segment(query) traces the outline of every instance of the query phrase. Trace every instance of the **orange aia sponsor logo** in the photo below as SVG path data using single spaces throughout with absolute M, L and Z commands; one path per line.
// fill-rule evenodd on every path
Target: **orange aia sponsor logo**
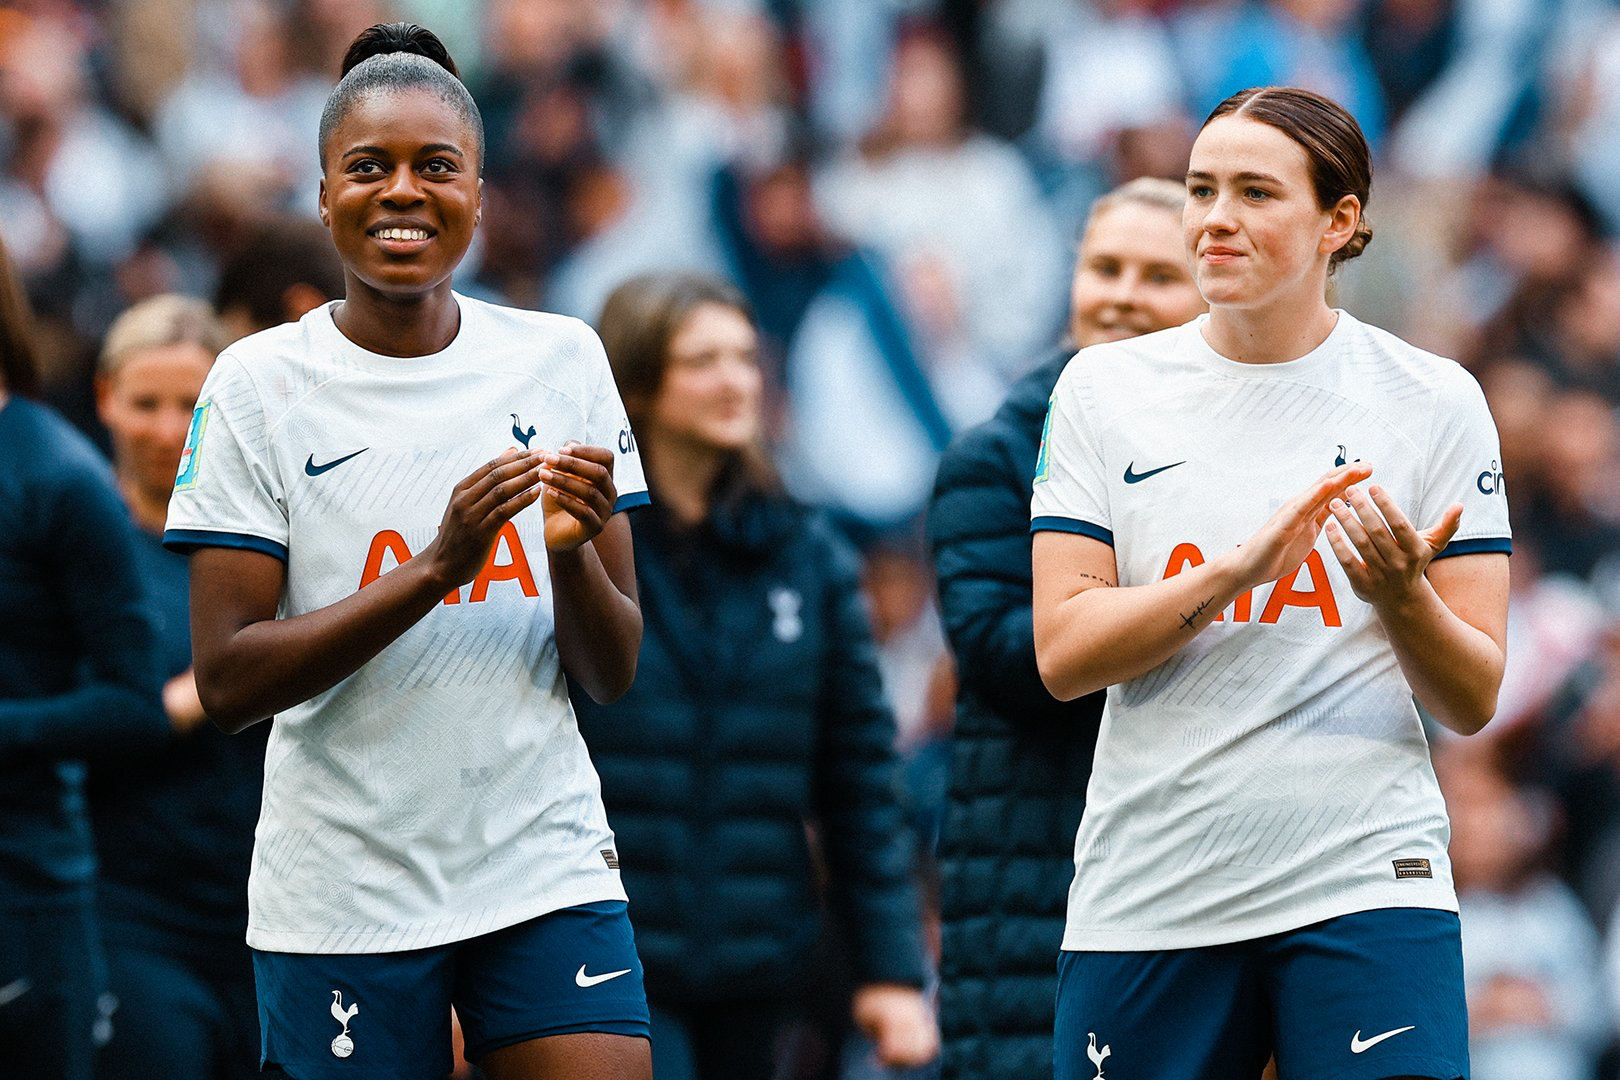
M 1273 583 L 1258 620 L 1262 624 L 1278 623 L 1285 608 L 1292 607 L 1315 609 L 1326 627 L 1341 627 L 1342 622 L 1332 585 L 1320 554 L 1313 549 L 1302 564 Z M 1189 541 L 1175 545 L 1162 577 L 1173 577 L 1188 568 L 1203 565 L 1205 559 L 1200 549 Z M 1253 621 L 1254 598 L 1252 589 L 1238 596 L 1231 609 L 1234 622 L 1245 623 Z M 1226 621 L 1224 612 L 1213 621 Z M 1301 577 L 1308 574 L 1309 581 L 1301 583 Z
M 537 597 L 539 593 L 524 547 L 513 524 L 507 521 L 501 528 L 483 567 L 472 582 L 466 602 L 477 603 L 485 601 L 491 585 L 496 582 L 515 581 L 526 596 Z M 385 564 L 391 559 L 390 569 L 411 559 L 412 554 L 400 532 L 385 529 L 377 533 L 371 542 L 359 584 L 362 589 L 385 573 Z M 462 590 L 458 588 L 447 594 L 443 601 L 446 606 L 462 603 Z

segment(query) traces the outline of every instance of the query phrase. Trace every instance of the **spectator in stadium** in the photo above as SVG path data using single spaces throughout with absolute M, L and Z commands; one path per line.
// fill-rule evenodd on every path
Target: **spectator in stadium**
M 1517 786 L 1497 768 L 1491 743 L 1450 741 L 1437 756 L 1436 765 L 1453 824 L 1450 845 L 1461 913 L 1469 1008 L 1470 1060 L 1473 1080 L 1514 1080 L 1532 1074 L 1540 1080 L 1590 1080 L 1609 1029 L 1597 930 L 1572 889 L 1546 869 L 1548 853 L 1560 825 L 1557 808 L 1548 793 Z
M 142 232 L 155 223 L 168 204 L 169 192 L 159 157 L 147 139 L 98 99 L 86 43 L 63 22 L 42 14 L 0 21 L 0 134 L 6 143 L 7 169 L 0 181 L 0 219 L 5 222 L 14 257 L 32 276 L 66 265 L 81 273 L 104 271 L 133 250 Z
M 1047 404 L 1058 377 L 1077 349 L 1179 325 L 1205 309 L 1183 252 L 1180 222 L 1185 187 L 1169 180 L 1144 178 L 1127 183 L 1095 202 L 1076 257 L 1067 340 L 1014 386 L 995 418 L 957 438 L 942 460 L 929 517 L 943 615 L 961 680 L 951 752 L 950 788 L 940 843 L 942 944 L 940 1006 L 944 1079 L 1049 1075 L 1052 1066 L 1053 944 L 1061 938 L 1068 884 L 1074 873 L 1072 841 L 1081 816 L 1102 705 L 1100 692 L 1063 704 L 1046 691 L 1036 666 L 1030 576 L 1029 495 Z
M 158 664 L 172 736 L 128 753 L 99 756 L 90 763 L 89 801 L 100 862 L 97 896 L 111 991 L 118 1001 L 112 1038 L 97 1059 L 97 1080 L 141 1080 L 161 1074 L 209 1080 L 247 1079 L 257 1073 L 259 1036 L 250 956 L 244 944 L 248 868 L 258 814 L 267 724 L 234 739 L 206 723 L 191 665 L 186 558 L 162 548 L 161 536 L 175 475 L 203 381 L 229 337 L 206 301 L 166 294 L 138 303 L 113 323 L 100 356 L 97 386 L 98 412 L 111 437 L 120 490 L 137 524 L 134 566 L 143 583 L 159 642 Z
M 343 268 L 326 232 L 317 222 L 293 217 L 277 217 L 260 224 L 223 266 L 214 297 L 214 307 L 233 340 L 287 322 L 295 321 L 311 310 L 344 294 Z
M 302 1080 L 328 1076 L 337 1057 L 344 1075 L 371 1080 L 435 1080 L 451 1069 L 451 1007 L 460 1018 L 470 1057 L 491 1080 L 648 1080 L 646 1004 L 614 848 L 594 773 L 568 701 L 565 673 L 603 701 L 621 695 L 632 679 L 641 630 L 627 520 L 617 511 L 647 501 L 630 431 L 597 336 L 582 322 L 475 301 L 450 287 L 478 224 L 483 138 L 478 111 L 441 42 L 419 25 L 374 25 L 354 40 L 321 120 L 322 216 L 345 267 L 345 299 L 232 345 L 209 372 L 169 507 L 165 544 L 191 553 L 192 637 L 200 699 L 216 724 L 236 732 L 274 715 L 249 890 L 249 926 L 266 1064 Z
M 44 1080 L 90 1080 L 95 1045 L 107 1036 L 104 961 L 93 912 L 95 856 L 83 795 L 85 756 L 158 739 L 168 726 L 159 698 L 153 634 L 135 565 L 135 536 L 104 460 L 89 442 L 53 412 L 28 397 L 36 388 L 28 305 L 6 249 L 0 245 L 0 461 L 7 463 L 0 484 L 0 1072 Z
M 251 176 L 272 210 L 305 209 L 313 197 L 319 173 L 309 151 L 330 86 L 328 79 L 298 69 L 299 36 L 308 33 L 297 14 L 287 6 L 251 0 L 238 8 L 229 67 L 222 69 L 198 65 L 174 88 L 154 115 L 153 128 L 169 182 L 180 195 L 207 176 Z
M 998 392 L 1061 323 L 1064 256 L 1048 210 L 1026 161 L 1009 145 L 973 129 L 967 119 L 963 70 L 949 37 L 934 26 L 907 27 L 895 45 L 886 111 L 854 152 L 838 156 L 815 181 L 819 211 L 833 232 L 882 256 L 895 275 L 925 353 L 925 366 L 936 372 L 936 389 L 948 414 L 972 414 L 970 406 L 949 396 L 954 388 L 976 387 L 981 368 Z
M 856 983 L 852 1014 L 887 1063 L 919 1065 L 933 1057 L 938 1036 L 920 989 L 924 974 L 909 842 L 896 798 L 895 725 L 883 699 L 869 623 L 859 601 L 856 557 L 824 519 L 781 495 L 760 445 L 761 384 L 755 327 L 740 292 L 717 280 L 687 273 L 635 277 L 614 291 L 601 314 L 600 329 L 659 498 L 637 523 L 635 547 L 646 625 L 636 682 L 624 699 L 607 708 L 574 696 L 612 814 L 633 898 L 653 1020 L 655 1073 L 662 1080 L 766 1080 L 819 933 L 818 866 L 824 866 L 831 906 L 850 949 Z
M 1457 734 L 1477 733 L 1493 716 L 1503 669 L 1510 541 L 1496 432 L 1478 384 L 1460 365 L 1417 349 L 1326 304 L 1329 271 L 1372 239 L 1362 213 L 1372 186 L 1371 154 L 1356 120 L 1334 101 L 1295 87 L 1264 87 L 1233 94 L 1207 118 L 1190 156 L 1183 237 L 1210 314 L 1162 333 L 1098 346 L 1091 363 L 1070 364 L 1055 386 L 1032 496 L 1034 623 L 1038 669 L 1049 690 L 1066 701 L 1106 687 L 1108 692 L 1076 853 L 1057 995 L 1056 1077 L 1077 1080 L 1113 1051 L 1141 1078 L 1254 1074 L 1274 1051 L 1280 1076 L 1452 1079 L 1467 1073 L 1467 1023 L 1459 922 L 1446 852 L 1447 818 L 1414 699 Z

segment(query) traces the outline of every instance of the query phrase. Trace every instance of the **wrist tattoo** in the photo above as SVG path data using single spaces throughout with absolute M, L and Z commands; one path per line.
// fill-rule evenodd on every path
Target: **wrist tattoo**
M 1204 613 L 1213 602 L 1214 596 L 1197 605 L 1199 606 L 1190 614 L 1182 615 L 1182 626 L 1186 629 L 1195 629 L 1196 620 Z

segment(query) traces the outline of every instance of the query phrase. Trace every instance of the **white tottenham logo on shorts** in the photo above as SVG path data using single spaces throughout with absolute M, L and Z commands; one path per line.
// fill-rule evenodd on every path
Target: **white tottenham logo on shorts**
M 349 1035 L 348 1022 L 358 1013 L 359 1007 L 357 1002 L 346 1008 L 343 1007 L 341 992 L 333 989 L 332 993 L 334 1001 L 330 1008 L 331 1015 L 343 1026 L 342 1031 L 331 1043 L 331 1052 L 339 1058 L 347 1058 L 354 1052 L 354 1044 Z
M 1097 1072 L 1093 1080 L 1105 1080 L 1103 1070 L 1103 1063 L 1111 1054 L 1111 1045 L 1105 1045 L 1099 1049 L 1097 1045 L 1097 1037 L 1095 1033 L 1088 1033 L 1089 1044 L 1087 1050 L 1087 1056 L 1096 1068 Z
M 1359 1054 L 1384 1041 L 1395 1036 L 1415 1029 L 1415 1025 L 1390 1030 L 1366 1040 L 1361 1040 L 1361 1033 L 1359 1028 L 1351 1040 L 1351 1053 Z
M 575 977 L 576 984 L 583 988 L 588 988 L 630 973 L 631 969 L 626 969 L 595 975 L 586 975 L 586 965 L 582 964 Z

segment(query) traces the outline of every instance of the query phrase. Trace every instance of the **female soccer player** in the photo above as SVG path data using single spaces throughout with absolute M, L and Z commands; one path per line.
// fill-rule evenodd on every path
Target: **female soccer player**
M 450 1071 L 450 1006 L 455 1005 L 473 1058 L 491 1078 L 647 1077 L 649 1064 L 641 977 L 597 781 L 569 705 L 563 672 L 601 701 L 620 696 L 632 679 L 641 629 L 627 522 L 614 511 L 646 499 L 633 441 L 599 341 L 583 322 L 484 304 L 452 292 L 450 279 L 478 224 L 483 136 L 477 110 L 437 38 L 407 23 L 362 32 L 322 116 L 320 211 L 345 266 L 346 298 L 230 347 L 209 374 L 182 457 L 164 540 L 192 553 L 193 641 L 200 698 L 214 722 L 235 731 L 274 714 L 248 898 L 265 1061 L 294 1076 L 436 1077 Z
M 635 535 L 648 629 L 636 685 L 623 700 L 607 708 L 581 703 L 580 720 L 599 761 L 607 801 L 613 805 L 645 955 L 659 1080 L 770 1080 L 780 1036 L 802 994 L 821 919 L 815 862 L 805 824 L 813 820 L 832 910 L 841 923 L 856 982 L 852 1014 L 890 1065 L 919 1065 L 933 1057 L 938 1035 L 920 988 L 924 976 L 917 896 L 909 877 L 909 845 L 895 795 L 894 723 L 883 697 L 854 555 L 821 518 L 782 495 L 759 445 L 763 390 L 754 322 L 740 293 L 721 282 L 697 275 L 655 274 L 630 280 L 612 293 L 600 319 L 601 333 L 661 497 Z
M 1267 88 L 1238 93 L 1211 113 L 1192 150 L 1183 229 L 1208 314 L 1182 327 L 1099 347 L 1066 369 L 1056 389 L 1032 499 L 1035 639 L 1042 680 L 1061 699 L 1109 687 L 1095 768 L 1078 836 L 1057 1006 L 1056 1076 L 1204 1080 L 1255 1075 L 1273 1047 L 1282 1077 L 1450 1079 L 1467 1075 L 1466 1024 L 1456 906 L 1446 854 L 1447 821 L 1412 695 L 1449 729 L 1472 734 L 1490 719 L 1503 669 L 1509 534 L 1495 431 L 1479 388 L 1463 369 L 1330 308 L 1323 297 L 1331 267 L 1363 249 L 1372 166 L 1356 122 L 1335 103 L 1300 89 Z
M 168 728 L 160 703 L 152 632 L 135 567 L 133 528 L 103 459 L 61 416 L 27 397 L 36 387 L 30 315 L 20 280 L 0 245 L 0 461 L 5 463 L 0 486 L 0 1071 L 6 1075 L 54 1080 L 90 1080 L 95 1047 L 107 1036 L 103 955 L 93 913 L 95 853 L 85 808 L 83 758 L 161 740 Z
M 957 438 L 942 458 L 928 521 L 939 578 L 941 612 L 962 678 L 951 748 L 950 790 L 940 838 L 941 890 L 940 1016 L 944 1078 L 1033 1076 L 1051 1072 L 1054 983 L 1050 948 L 1062 935 L 1066 886 L 1074 871 L 1068 848 L 1082 814 L 1103 695 L 1057 703 L 1042 685 L 1036 665 L 1031 611 L 1029 502 L 1031 465 L 1037 454 L 1046 407 L 1059 374 L 1077 349 L 1179 325 L 1206 310 L 1182 249 L 1181 214 L 1187 196 L 1181 182 L 1140 177 L 1098 199 L 1090 213 L 1074 266 L 1068 340 L 1015 386 L 994 418 Z

